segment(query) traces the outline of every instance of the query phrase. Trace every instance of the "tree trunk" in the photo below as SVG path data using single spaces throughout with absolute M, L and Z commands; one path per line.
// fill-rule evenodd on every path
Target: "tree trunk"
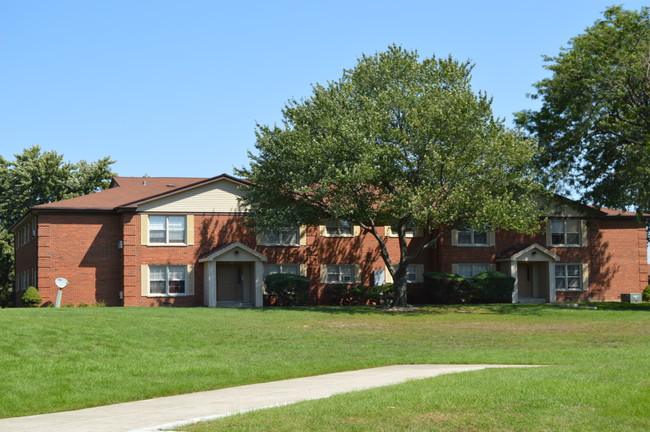
M 401 308 L 408 306 L 407 299 L 407 288 L 406 269 L 402 272 L 396 272 L 394 280 L 394 288 L 395 296 L 394 303 L 392 307 Z

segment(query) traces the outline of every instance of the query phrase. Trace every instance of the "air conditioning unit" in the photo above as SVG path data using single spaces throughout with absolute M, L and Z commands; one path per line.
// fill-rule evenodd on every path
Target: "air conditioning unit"
M 631 303 L 641 303 L 642 301 L 642 294 L 640 293 L 630 293 L 628 294 L 621 294 L 621 300 L 622 302 Z

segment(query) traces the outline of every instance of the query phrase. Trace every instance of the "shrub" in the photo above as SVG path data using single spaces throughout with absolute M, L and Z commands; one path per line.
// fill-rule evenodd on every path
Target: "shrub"
M 393 296 L 393 284 L 386 284 L 377 286 L 351 285 L 335 285 L 330 288 L 330 296 L 329 305 L 392 305 Z
M 469 281 L 465 278 L 459 275 L 451 273 L 433 272 L 424 273 L 425 284 L 432 292 L 432 296 L 434 303 L 443 304 L 471 303 L 474 292 L 474 289 Z
M 474 295 L 473 302 L 480 303 L 507 303 L 512 301 L 512 295 L 514 288 L 515 278 L 500 272 L 494 271 L 486 271 L 475 276 L 471 279 L 471 283 L 474 288 Z
M 650 302 L 650 285 L 647 285 L 644 290 L 642 294 L 643 301 Z
M 303 305 L 307 304 L 309 296 L 309 292 L 310 280 L 306 277 L 290 274 L 282 274 L 278 273 L 269 275 L 265 278 L 266 290 L 269 295 L 277 297 L 276 305 L 282 306 Z
M 42 297 L 36 288 L 32 286 L 29 286 L 21 298 L 22 302 L 26 305 L 32 307 L 38 307 L 42 301 Z

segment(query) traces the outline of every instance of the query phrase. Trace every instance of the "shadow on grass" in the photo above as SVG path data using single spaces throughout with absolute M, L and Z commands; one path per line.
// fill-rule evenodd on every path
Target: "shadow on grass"
M 592 310 L 596 312 L 600 310 L 643 311 L 650 311 L 650 303 L 636 304 L 613 302 L 605 303 L 581 303 L 577 307 L 564 304 L 483 304 L 433 305 L 415 305 L 411 308 L 398 310 L 388 309 L 382 306 L 268 306 L 261 308 L 248 308 L 244 310 L 265 314 L 271 314 L 277 312 L 292 312 L 301 313 L 306 312 L 330 315 L 379 315 L 412 316 L 454 314 L 493 314 L 531 316 L 541 316 L 551 311 L 568 310 Z
M 320 313 L 330 315 L 380 315 L 413 316 L 447 314 L 505 314 L 528 315 L 543 315 L 545 310 L 565 308 L 563 306 L 555 305 L 523 304 L 495 304 L 483 305 L 479 304 L 473 305 L 457 304 L 459 305 L 415 305 L 411 308 L 407 309 L 388 309 L 382 306 L 299 306 L 281 307 L 271 306 L 255 309 L 260 313 L 272 313 L 275 311 L 292 312 L 305 312 Z

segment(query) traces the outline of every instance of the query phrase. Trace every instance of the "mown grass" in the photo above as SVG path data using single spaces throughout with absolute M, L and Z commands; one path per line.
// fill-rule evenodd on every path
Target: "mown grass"
M 360 430 L 650 430 L 647 408 L 650 404 L 650 307 L 628 309 L 593 310 L 539 305 L 494 305 L 490 306 L 426 307 L 417 312 L 391 313 L 369 307 L 266 309 L 260 310 L 153 308 L 0 309 L 0 371 L 0 417 L 52 412 L 181 393 L 332 372 L 401 363 L 494 363 L 558 365 L 549 368 L 492 370 L 453 375 L 233 417 L 210 425 L 197 425 L 195 430 Z

